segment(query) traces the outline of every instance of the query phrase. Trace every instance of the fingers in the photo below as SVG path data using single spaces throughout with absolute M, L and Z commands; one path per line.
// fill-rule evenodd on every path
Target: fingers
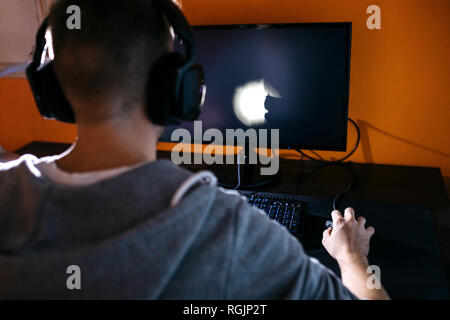
M 327 238 L 327 237 L 331 236 L 332 229 L 331 227 L 329 228 L 325 230 L 324 230 L 323 234 L 323 238 Z
M 340 212 L 341 211 L 335 210 L 333 212 L 332 210 L 331 217 L 332 215 L 333 225 L 335 226 L 341 223 L 343 218 Z
M 344 217 L 343 218 L 339 210 L 334 210 L 331 214 L 333 221 L 333 225 L 337 225 L 341 224 L 344 220 L 348 222 L 349 221 L 355 220 L 355 212 L 353 208 L 350 207 L 346 209 L 344 213 Z M 361 227 L 364 228 L 366 221 L 365 217 L 361 216 L 356 220 Z M 367 227 L 369 228 L 365 229 L 368 233 L 370 238 L 375 232 L 375 229 L 372 227 Z M 328 228 L 327 230 L 324 231 L 328 231 Z
M 375 232 L 375 229 L 374 228 L 370 226 L 370 227 L 367 228 L 366 231 L 368 233 L 369 237 L 372 237 Z
M 348 221 L 355 219 L 355 212 L 353 208 L 349 207 L 350 208 L 346 208 L 344 214 L 344 218 L 347 222 Z
M 323 233 L 322 244 L 325 248 L 331 235 L 332 229 L 331 227 L 329 228 L 325 230 L 324 231 Z
M 366 220 L 363 216 L 359 216 L 357 220 L 359 225 L 362 227 L 364 227 L 366 222 Z

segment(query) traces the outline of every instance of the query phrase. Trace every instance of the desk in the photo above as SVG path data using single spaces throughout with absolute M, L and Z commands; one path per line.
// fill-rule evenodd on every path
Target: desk
M 362 164 L 354 164 L 353 167 L 358 178 L 357 188 L 347 196 L 341 207 L 353 206 L 357 213 L 365 216 L 369 224 L 375 226 L 376 232 L 371 244 L 370 262 L 380 266 L 382 281 L 392 298 L 407 299 L 448 298 L 448 282 L 444 270 L 449 270 L 450 236 L 450 218 L 449 201 L 440 170 L 436 168 L 431 168 Z M 348 171 L 340 167 L 325 167 L 311 175 L 300 179 L 303 173 L 311 170 L 317 165 L 308 161 L 303 161 L 280 159 L 280 165 L 282 176 L 281 181 L 273 186 L 262 188 L 260 191 L 301 195 L 308 204 L 308 216 L 303 244 L 307 252 L 338 273 L 337 263 L 323 250 L 320 242 L 325 220 L 330 216 L 333 196 L 346 189 L 349 179 Z M 29 153 L 41 156 L 62 153 L 69 145 L 33 143 L 17 151 L 20 154 Z M 233 183 L 237 168 L 231 165 L 216 166 L 196 165 L 189 165 L 185 168 L 193 171 L 210 170 Z M 170 158 L 170 152 L 158 152 L 158 158 Z
M 348 206 L 355 208 L 356 213 L 366 217 L 368 224 L 375 227 L 376 233 L 372 239 L 369 260 L 371 264 L 381 266 L 382 282 L 393 299 L 433 299 L 448 298 L 448 281 L 446 273 L 449 274 L 450 222 L 449 202 L 442 176 L 438 168 L 432 168 L 361 164 L 352 165 L 358 181 L 356 189 L 348 195 L 340 207 L 342 211 Z M 339 275 L 338 265 L 327 253 L 320 244 L 325 221 L 330 218 L 333 198 L 339 193 L 345 190 L 351 178 L 347 169 L 340 167 L 325 167 L 306 177 L 304 173 L 313 170 L 317 165 L 309 161 L 287 160 L 281 159 L 280 164 L 282 178 L 278 184 L 258 190 L 266 192 L 299 195 L 308 204 L 305 234 L 302 242 L 308 254 L 315 257 Z M 232 166 L 193 166 L 185 166 L 194 172 L 203 169 L 214 171 L 219 177 L 226 177 L 228 183 L 236 183 L 236 168 Z

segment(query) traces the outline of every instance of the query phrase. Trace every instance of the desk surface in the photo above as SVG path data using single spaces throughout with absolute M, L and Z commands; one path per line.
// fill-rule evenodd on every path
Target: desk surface
M 438 168 L 431 168 L 362 164 L 353 164 L 358 183 L 354 191 L 347 196 L 341 207 L 352 206 L 376 228 L 376 234 L 371 242 L 370 263 L 381 266 L 382 280 L 392 298 L 400 298 L 405 299 L 448 298 L 448 281 L 444 272 L 443 260 L 448 273 L 449 267 L 450 237 L 450 219 L 449 202 L 442 176 Z M 258 191 L 299 195 L 308 203 L 308 220 L 303 243 L 309 254 L 313 256 L 338 273 L 337 265 L 321 246 L 321 237 L 325 221 L 331 211 L 333 197 L 347 188 L 350 178 L 348 171 L 341 167 L 325 167 L 309 175 L 304 175 L 318 166 L 313 162 L 281 159 L 280 164 L 282 179 L 275 185 L 263 188 Z M 234 165 L 209 166 L 202 165 L 183 166 L 192 171 L 211 170 L 226 183 L 235 185 L 237 173 Z M 30 153 L 39 157 L 59 153 L 67 149 L 68 145 L 33 143 L 17 151 L 19 154 Z M 170 158 L 169 152 L 159 152 L 158 158 Z
M 354 207 L 356 212 L 366 217 L 369 224 L 375 227 L 376 233 L 371 242 L 371 252 L 369 259 L 371 263 L 380 266 L 384 285 L 393 299 L 428 299 L 449 298 L 449 280 L 447 276 L 450 272 L 450 217 L 449 202 L 443 179 L 439 168 L 432 168 L 363 164 L 352 164 L 357 180 L 356 189 L 348 195 L 339 208 L 343 210 L 348 206 Z M 339 269 L 337 264 L 322 247 L 321 238 L 325 220 L 329 219 L 333 198 L 346 189 L 351 177 L 346 168 L 333 166 L 322 168 L 312 174 L 306 175 L 318 166 L 310 161 L 287 160 L 281 159 L 280 164 L 282 178 L 277 184 L 257 190 L 265 192 L 298 195 L 302 195 L 309 206 L 305 236 L 302 241 L 306 251 L 337 273 Z M 189 165 L 185 167 L 193 171 L 204 170 L 211 170 L 228 184 L 236 185 L 237 175 L 236 168 L 232 166 Z

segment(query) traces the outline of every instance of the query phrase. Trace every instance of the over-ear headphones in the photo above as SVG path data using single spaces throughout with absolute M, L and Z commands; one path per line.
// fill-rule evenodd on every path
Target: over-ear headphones
M 177 5 L 170 0 L 152 0 L 156 8 L 166 17 L 174 32 L 184 45 L 186 52 L 184 56 L 176 51 L 163 55 L 154 65 L 150 73 L 147 92 L 147 112 L 150 119 L 153 123 L 163 126 L 177 124 L 186 121 L 193 121 L 197 119 L 201 112 L 206 93 L 206 86 L 203 68 L 194 62 L 195 56 L 195 49 L 192 29 L 187 20 Z M 48 26 L 48 16 L 39 28 L 36 37 L 36 46 L 32 61 L 26 71 L 27 77 L 40 113 L 43 117 L 69 123 L 76 123 L 75 115 L 63 92 L 53 68 L 52 60 L 46 61 L 46 55 L 51 45 L 51 39 L 46 37 Z

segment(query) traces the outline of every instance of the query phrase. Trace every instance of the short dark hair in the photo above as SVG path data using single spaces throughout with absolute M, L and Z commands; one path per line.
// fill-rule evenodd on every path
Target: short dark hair
M 111 113 L 121 113 L 129 111 L 130 106 L 144 103 L 146 99 L 145 93 L 151 69 L 156 60 L 166 52 L 170 50 L 170 29 L 167 21 L 162 14 L 156 10 L 152 0 L 59 0 L 52 7 L 49 18 L 49 23 L 52 32 L 55 57 L 54 63 L 57 76 L 70 103 L 72 98 L 82 102 L 109 99 L 120 102 L 116 110 L 89 110 L 92 116 L 104 117 Z M 81 10 L 81 29 L 68 30 L 67 19 L 71 16 L 67 12 L 67 8 L 72 5 L 77 5 Z

